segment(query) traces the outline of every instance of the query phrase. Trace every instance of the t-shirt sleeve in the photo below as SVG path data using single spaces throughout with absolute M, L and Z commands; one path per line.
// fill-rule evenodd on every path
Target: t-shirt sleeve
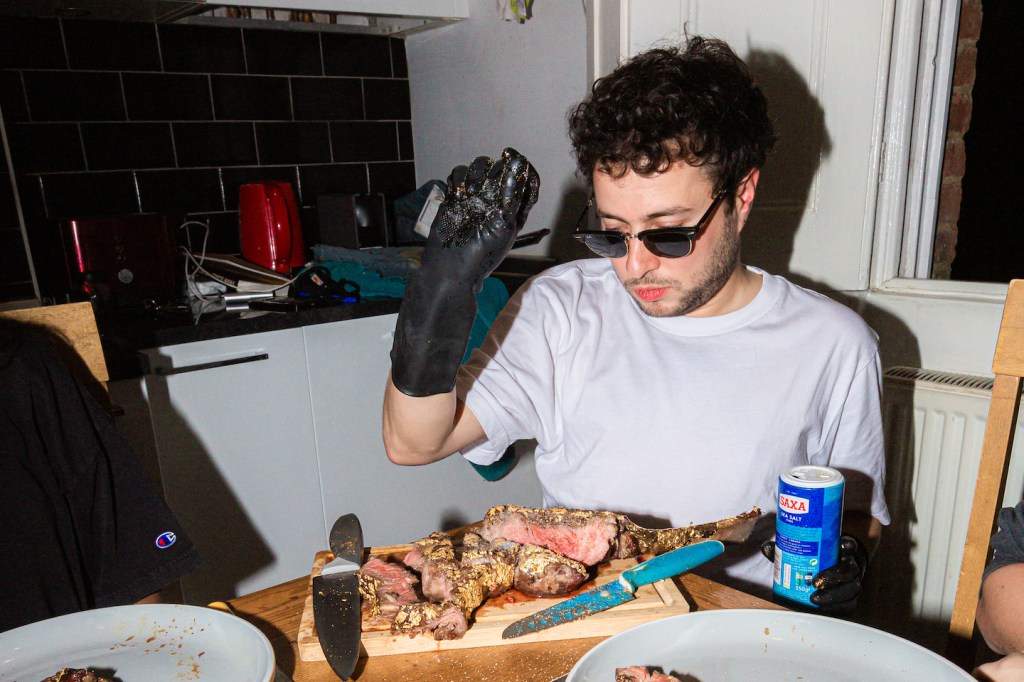
M 983 576 L 983 580 L 994 571 L 1005 566 L 1018 563 L 1024 563 L 1024 500 L 1012 508 L 1005 508 L 1000 511 L 998 522 L 998 532 L 992 537 L 991 544 L 993 555 L 992 559 L 985 569 Z
M 881 368 L 879 355 L 876 349 L 855 372 L 838 412 L 834 438 L 826 465 L 842 471 L 845 481 L 844 510 L 867 511 L 884 525 L 891 523 L 884 492 L 885 470 L 885 455 L 881 403 Z

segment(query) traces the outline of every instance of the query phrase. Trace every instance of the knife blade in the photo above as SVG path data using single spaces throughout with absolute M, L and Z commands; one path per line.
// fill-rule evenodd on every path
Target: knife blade
M 571 598 L 518 620 L 506 627 L 502 634 L 502 639 L 510 639 L 536 632 L 585 617 L 633 600 L 637 589 L 642 586 L 683 573 L 721 554 L 724 550 L 724 545 L 716 540 L 689 545 L 650 559 L 624 571 L 617 580 L 591 589 Z
M 363 543 L 361 526 L 355 514 L 344 514 L 335 521 L 329 536 L 329 547 L 336 557 L 321 569 L 321 574 L 312 579 L 314 622 L 322 650 L 333 671 L 344 681 L 350 678 L 358 661 L 361 630 L 360 601 L 357 572 L 362 563 Z

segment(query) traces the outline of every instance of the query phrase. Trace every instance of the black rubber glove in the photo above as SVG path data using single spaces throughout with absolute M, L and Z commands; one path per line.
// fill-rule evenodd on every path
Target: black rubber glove
M 457 371 L 466 350 L 477 308 L 475 294 L 481 290 L 483 281 L 504 259 L 538 196 L 540 182 L 538 174 L 525 157 L 511 148 L 506 148 L 498 160 L 478 156 L 469 167 L 458 166 L 452 170 L 447 182 L 446 195 L 433 221 L 419 268 L 409 279 L 400 310 L 391 354 L 393 383 L 402 393 L 418 397 L 450 392 L 454 386 Z
M 854 536 L 844 535 L 840 539 L 839 560 L 835 565 L 816 574 L 813 579 L 813 585 L 817 590 L 810 595 L 810 601 L 823 611 L 834 613 L 846 613 L 854 611 L 868 564 L 868 555 L 860 543 Z M 774 562 L 775 541 L 765 541 L 761 546 L 762 555 Z

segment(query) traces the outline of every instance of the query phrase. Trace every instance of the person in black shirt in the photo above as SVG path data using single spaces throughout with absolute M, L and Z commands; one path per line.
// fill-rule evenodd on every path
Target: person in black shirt
M 4 319 L 0 323 L 0 486 L 4 507 L 0 520 L 0 581 L 4 595 L 0 603 L 0 632 L 51 617 L 94 608 L 158 600 L 160 591 L 200 565 L 198 553 L 102 406 L 74 376 L 45 330 Z
M 1024 679 L 1024 500 L 1014 507 L 1001 510 L 998 520 L 999 529 L 990 542 L 994 556 L 985 569 L 976 620 L 978 627 L 988 645 L 994 652 L 1005 655 L 1002 659 L 980 666 L 974 676 L 981 680 L 999 682 Z

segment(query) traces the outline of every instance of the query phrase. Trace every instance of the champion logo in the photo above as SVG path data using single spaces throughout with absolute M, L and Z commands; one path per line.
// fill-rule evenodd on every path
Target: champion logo
M 168 531 L 161 534 L 156 538 L 155 543 L 158 548 L 163 549 L 169 548 L 171 546 L 176 542 L 176 535 L 172 532 Z
M 808 511 L 809 507 L 809 500 L 806 498 L 802 498 L 784 494 L 780 494 L 779 499 L 779 505 L 782 510 L 792 513 L 804 513 Z

